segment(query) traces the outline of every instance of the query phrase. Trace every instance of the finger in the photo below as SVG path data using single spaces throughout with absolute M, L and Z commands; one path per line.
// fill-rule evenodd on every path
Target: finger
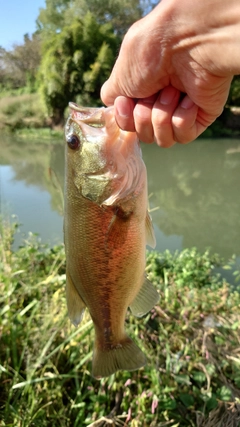
M 200 119 L 199 114 L 200 110 L 198 106 L 186 95 L 174 112 L 172 118 L 172 126 L 174 137 L 178 142 L 184 144 L 194 140 L 206 129 L 208 125 L 210 125 L 213 119 L 207 121 L 205 120 L 204 122 Z
M 172 118 L 173 114 L 176 109 L 179 102 L 180 94 L 179 90 L 171 86 L 167 86 L 167 87 L 163 89 L 154 104 L 152 111 L 152 121 L 154 133 L 154 139 L 157 144 L 162 147 L 170 147 L 175 144 L 177 140 L 175 137 L 172 125 Z
M 135 131 L 135 126 L 134 122 L 133 113 L 135 105 L 135 103 L 133 99 L 125 97 L 126 96 L 120 96 L 118 97 L 117 97 L 114 104 L 115 114 L 115 118 L 118 125 L 121 129 L 129 131 Z
M 136 104 L 133 112 L 135 127 L 138 136 L 141 141 L 146 143 L 150 143 L 154 142 L 154 132 L 152 122 L 152 109 L 158 94 L 156 94 L 149 97 L 142 99 L 138 100 Z
M 114 96 L 109 95 L 109 86 L 110 88 L 109 78 L 103 85 L 101 88 L 100 95 L 100 97 L 104 105 L 109 106 L 113 105 L 114 101 Z

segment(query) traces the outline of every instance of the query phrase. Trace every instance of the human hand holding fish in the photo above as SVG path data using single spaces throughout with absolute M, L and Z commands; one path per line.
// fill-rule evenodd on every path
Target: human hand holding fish
M 162 0 L 150 13 L 130 27 L 123 40 L 119 55 L 109 78 L 102 88 L 101 95 L 103 103 L 107 105 L 114 105 L 116 120 L 121 128 L 130 131 L 136 131 L 140 140 L 149 143 L 155 141 L 160 147 L 170 147 L 177 142 L 186 143 L 194 140 L 221 114 L 228 97 L 231 82 L 234 74 L 240 74 L 240 59 L 239 50 L 240 28 L 240 0 L 201 0 Z
M 145 271 L 146 257 L 146 244 L 155 247 L 155 238 L 150 217 L 148 213 L 147 178 L 146 168 L 142 159 L 140 146 L 136 133 L 121 130 L 115 120 L 113 107 L 104 108 L 84 108 L 70 102 L 70 115 L 65 127 L 66 143 L 66 156 L 64 224 L 64 237 L 66 257 L 66 288 L 68 311 L 71 320 L 76 326 L 80 323 L 86 306 L 89 310 L 95 329 L 95 337 L 92 373 L 97 378 L 108 376 L 119 370 L 135 370 L 145 365 L 146 357 L 136 344 L 127 336 L 124 326 L 126 313 L 129 306 L 134 315 L 140 317 L 149 312 L 158 301 L 159 295 L 147 278 Z

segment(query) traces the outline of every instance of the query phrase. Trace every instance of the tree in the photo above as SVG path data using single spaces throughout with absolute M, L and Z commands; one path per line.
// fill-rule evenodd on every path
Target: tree
M 63 29 L 65 25 L 65 13 L 67 9 L 68 9 L 70 5 L 72 0 L 46 0 L 46 8 L 40 8 L 40 12 L 36 22 L 38 30 L 42 33 L 49 37 L 49 34 L 56 33 Z
M 111 22 L 114 30 L 118 35 L 122 36 L 127 30 L 133 22 L 141 18 L 143 12 L 141 8 L 139 0 L 74 0 L 66 12 L 65 19 L 68 24 L 73 18 L 73 16 L 83 16 L 89 11 L 93 14 L 96 19 L 98 23 L 103 24 L 107 22 Z
M 5 80 L 5 63 L 4 59 L 6 52 L 6 50 L 2 47 L 0 45 L 0 84 L 3 84 Z
M 101 86 L 108 76 L 113 65 L 117 47 L 119 43 L 118 37 L 114 33 L 110 24 L 100 25 L 89 11 L 83 19 L 77 19 L 69 26 L 64 27 L 62 31 L 53 35 L 49 40 L 45 41 L 43 49 L 43 57 L 39 76 L 40 82 L 40 88 L 45 104 L 52 119 L 54 125 L 63 123 L 64 115 L 64 111 L 69 101 L 76 101 L 89 105 L 96 104 L 99 99 L 99 95 Z
M 40 63 L 40 57 L 41 43 L 39 34 L 36 33 L 32 35 L 32 38 L 27 34 L 24 35 L 24 44 L 14 44 L 12 50 L 8 51 L 1 48 L 0 51 L 0 75 L 1 83 L 8 84 L 14 88 L 22 87 L 28 85 L 33 88 L 35 83 L 36 77 Z
M 65 25 L 70 25 L 78 17 L 83 18 L 89 10 L 96 19 L 99 24 L 103 24 L 107 22 L 111 22 L 115 33 L 122 36 L 133 22 L 139 19 L 153 8 L 158 2 L 157 0 L 46 0 L 46 9 L 41 8 L 37 21 L 38 29 L 48 38 L 49 34 L 56 33 L 63 29 Z

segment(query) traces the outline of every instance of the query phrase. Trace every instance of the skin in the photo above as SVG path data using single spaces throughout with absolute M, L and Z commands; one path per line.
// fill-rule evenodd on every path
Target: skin
M 230 86 L 233 76 L 240 73 L 240 1 L 236 0 L 162 0 L 151 13 L 133 25 L 126 34 L 121 47 L 119 55 L 109 79 L 103 85 L 101 93 L 102 100 L 107 106 L 115 104 L 115 117 L 120 128 L 130 131 L 136 131 L 140 140 L 147 143 L 155 142 L 162 147 L 170 147 L 176 142 L 187 143 L 193 140 L 203 132 L 221 113 L 228 97 Z

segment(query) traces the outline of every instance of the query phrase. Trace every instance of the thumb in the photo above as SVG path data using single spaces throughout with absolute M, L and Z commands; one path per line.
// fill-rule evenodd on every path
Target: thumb
M 113 105 L 116 98 L 121 95 L 127 97 L 132 98 L 136 96 L 134 90 L 133 85 L 129 86 L 129 82 L 133 81 L 133 71 L 134 66 L 131 67 L 127 58 L 122 54 L 123 50 L 121 46 L 119 56 L 116 61 L 110 76 L 108 80 L 104 83 L 101 89 L 101 93 L 100 95 L 102 100 L 104 104 L 108 106 Z
M 137 72 L 137 68 L 136 63 L 130 64 L 126 61 L 120 56 L 116 62 L 111 74 L 108 80 L 102 86 L 100 95 L 102 100 L 104 104 L 108 106 L 113 105 L 116 98 L 120 96 L 124 96 L 126 98 L 130 98 L 134 99 L 145 98 L 152 95 L 159 90 L 158 88 L 152 87 L 148 83 L 149 79 L 143 80 L 141 73 Z
M 134 26 L 132 26 L 128 31 L 123 40 L 118 57 L 112 70 L 110 77 L 103 85 L 101 89 L 101 98 L 104 104 L 108 106 L 113 105 L 115 100 L 119 96 L 123 96 L 129 98 L 143 98 L 152 95 L 154 92 L 148 81 L 152 79 L 144 79 L 143 77 L 144 73 L 148 78 L 150 67 L 143 73 L 141 71 L 141 62 L 139 58 L 139 53 L 136 49 L 137 42 L 132 34 Z
M 101 89 L 100 96 L 102 101 L 105 105 L 110 106 L 114 104 L 114 101 L 117 96 L 115 93 L 116 93 L 116 89 L 112 87 L 110 79 L 108 79 L 103 85 Z

